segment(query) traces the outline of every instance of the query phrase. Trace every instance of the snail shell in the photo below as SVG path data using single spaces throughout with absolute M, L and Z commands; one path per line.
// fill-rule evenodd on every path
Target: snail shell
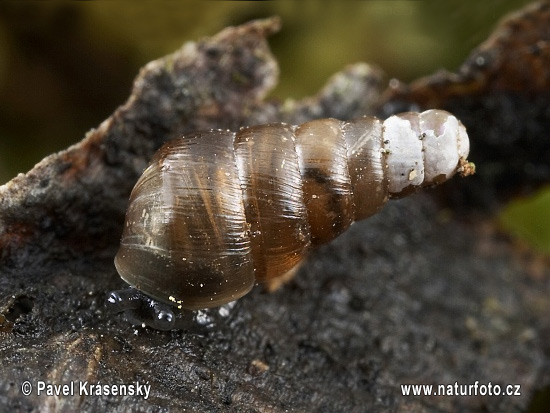
M 243 296 L 258 282 L 269 284 L 294 268 L 312 246 L 330 241 L 343 232 L 355 221 L 367 218 L 380 210 L 389 198 L 404 196 L 423 186 L 429 186 L 443 182 L 463 166 L 469 151 L 469 142 L 465 128 L 453 115 L 441 110 L 431 110 L 421 113 L 402 113 L 382 121 L 371 116 L 347 122 L 330 119 L 315 120 L 296 126 L 279 123 L 244 128 L 237 132 L 214 130 L 190 134 L 167 143 L 158 151 L 132 191 L 120 248 L 115 260 L 116 269 L 125 281 L 148 295 L 166 303 L 178 304 L 179 308 L 198 309 L 219 306 Z

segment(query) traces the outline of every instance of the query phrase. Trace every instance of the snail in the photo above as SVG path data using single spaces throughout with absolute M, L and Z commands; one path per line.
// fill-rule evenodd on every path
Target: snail
M 120 247 L 114 262 L 118 273 L 133 289 L 111 292 L 107 302 L 117 311 L 126 311 L 131 321 L 163 330 L 176 328 L 182 310 L 200 310 L 227 305 L 248 293 L 257 282 L 273 289 L 292 274 L 311 248 L 330 241 L 347 229 L 353 222 L 367 218 L 380 210 L 389 198 L 397 198 L 410 194 L 419 188 L 440 184 L 457 172 L 467 175 L 473 171 L 473 164 L 468 163 L 469 142 L 465 127 L 451 114 L 442 110 L 429 110 L 421 113 L 411 112 L 394 115 L 383 121 L 371 116 L 345 122 L 330 118 L 313 120 L 298 126 L 276 123 L 243 128 L 238 132 L 215 130 L 193 133 L 168 142 L 158 151 L 132 190 Z

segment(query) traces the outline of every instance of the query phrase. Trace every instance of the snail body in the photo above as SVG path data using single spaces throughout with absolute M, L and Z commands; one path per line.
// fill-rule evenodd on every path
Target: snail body
M 331 241 L 356 221 L 367 218 L 380 210 L 389 198 L 403 197 L 421 187 L 442 183 L 464 167 L 469 150 L 469 142 L 465 127 L 452 115 L 442 110 L 430 110 L 420 113 L 409 112 L 393 116 L 384 121 L 369 116 L 347 122 L 332 119 L 318 119 L 296 126 L 279 123 L 244 128 L 237 132 L 218 130 L 193 133 L 166 143 L 157 153 L 133 189 L 130 199 L 120 248 L 115 259 L 116 269 L 127 283 L 156 300 L 182 308 L 194 310 L 220 306 L 244 296 L 257 283 L 272 285 L 296 267 L 312 247 Z

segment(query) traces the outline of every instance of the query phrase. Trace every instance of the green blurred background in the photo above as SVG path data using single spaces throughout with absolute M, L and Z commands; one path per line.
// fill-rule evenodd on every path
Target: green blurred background
M 45 156 L 79 141 L 87 130 L 96 126 L 127 98 L 134 78 L 141 66 L 178 48 L 183 42 L 214 34 L 225 26 L 238 24 L 256 18 L 279 15 L 283 22 L 283 29 L 269 40 L 281 68 L 280 84 L 271 95 L 280 99 L 302 97 L 316 92 L 332 74 L 350 63 L 361 61 L 376 63 L 390 76 L 409 81 L 442 68 L 455 70 L 474 47 L 484 40 L 502 16 L 525 5 L 529 1 L 511 0 L 473 1 L 469 0 L 381 1 L 215 1 L 73 2 L 28 2 L 4 1 L 0 3 L 0 185 L 20 172 L 25 172 Z M 519 201 L 505 210 L 499 219 L 503 227 L 521 236 L 543 251 L 550 252 L 550 191 L 543 192 L 532 199 Z

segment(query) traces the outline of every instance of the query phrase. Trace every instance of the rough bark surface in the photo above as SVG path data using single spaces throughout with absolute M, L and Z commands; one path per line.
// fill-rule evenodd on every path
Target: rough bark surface
M 130 99 L 79 144 L 43 160 L 32 170 L 0 188 L 0 377 L 0 406 L 7 410 L 74 411 L 524 411 L 538 391 L 542 395 L 550 387 L 550 273 L 547 263 L 519 250 L 493 228 L 486 211 L 514 194 L 548 182 L 550 57 L 549 4 L 541 2 L 502 22 L 493 36 L 474 53 L 458 74 L 438 74 L 379 96 L 381 71 L 360 63 L 336 74 L 318 96 L 283 106 L 261 100 L 275 83 L 278 69 L 264 38 L 279 27 L 276 18 L 230 28 L 211 38 L 187 44 L 172 55 L 146 65 L 137 78 Z M 120 315 L 107 314 L 102 303 L 108 291 L 124 286 L 112 266 L 130 190 L 153 153 L 165 140 L 195 129 L 231 128 L 272 121 L 302 122 L 310 118 L 333 116 L 343 119 L 374 112 L 376 104 L 386 112 L 410 106 L 443 106 L 457 113 L 469 129 L 473 145 L 471 159 L 477 163 L 480 178 L 445 186 L 436 194 L 449 203 L 443 208 L 429 193 L 394 202 L 373 218 L 354 225 L 346 234 L 312 254 L 293 281 L 271 295 L 257 289 L 239 301 L 226 324 L 205 333 L 161 332 L 133 327 Z M 140 382 L 152 385 L 149 400 L 134 396 L 69 396 L 21 395 L 21 384 L 26 380 L 59 384 L 81 381 L 106 384 Z M 401 397 L 401 383 L 467 384 L 475 383 L 521 384 L 521 397 Z M 514 27 L 526 35 L 513 36 Z M 510 172 L 520 176 L 510 183 Z M 476 56 L 486 56 L 482 66 Z

